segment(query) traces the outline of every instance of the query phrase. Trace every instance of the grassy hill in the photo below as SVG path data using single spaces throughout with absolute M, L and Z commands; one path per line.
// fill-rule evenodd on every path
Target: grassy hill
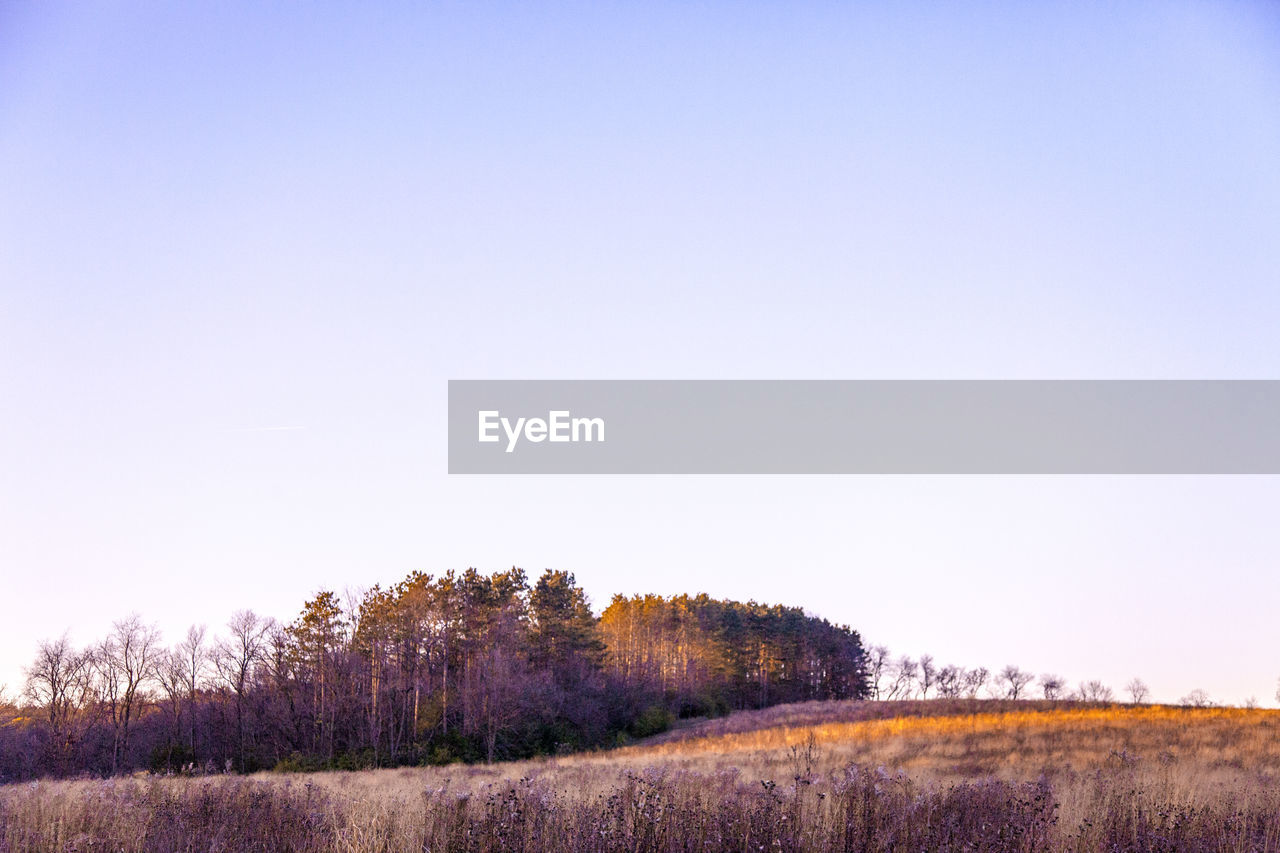
M 992 776 L 1020 781 L 1117 767 L 1180 768 L 1186 775 L 1234 777 L 1241 774 L 1280 777 L 1280 710 L 959 700 L 953 701 L 799 703 L 702 722 L 654 737 L 626 753 L 656 759 L 702 756 L 713 766 L 737 761 L 764 771 L 792 748 L 812 742 L 822 752 L 821 773 L 849 764 L 881 765 L 907 771 L 915 777 L 951 781 Z
M 622 749 L 527 762 L 337 773 L 58 782 L 0 788 L 0 850 L 120 849 L 437 850 L 509 851 L 827 850 L 1280 850 L 1280 711 L 982 701 L 901 703 L 810 702 L 700 721 Z

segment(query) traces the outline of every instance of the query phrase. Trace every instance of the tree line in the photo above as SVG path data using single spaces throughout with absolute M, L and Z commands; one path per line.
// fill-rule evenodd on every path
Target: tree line
M 940 665 L 931 654 L 916 658 L 906 655 L 895 657 L 885 645 L 871 645 L 864 650 L 867 698 L 886 701 L 937 698 L 984 698 L 1014 700 L 1040 698 L 1050 701 L 1109 703 L 1117 701 L 1116 691 L 1098 679 L 1082 680 L 1073 688 L 1067 679 L 1053 673 L 1035 674 L 1011 663 L 996 671 L 981 666 L 969 668 L 952 664 Z M 1141 678 L 1135 677 L 1125 684 L 1124 695 L 1131 704 L 1144 704 L 1152 698 L 1150 688 Z M 1177 704 L 1187 707 L 1211 707 L 1215 704 L 1204 689 L 1196 688 L 1180 698 Z M 1257 707 L 1256 697 L 1245 702 L 1245 707 Z M 1280 702 L 1280 685 L 1275 698 Z
M 0 779 L 138 770 L 183 771 L 346 768 L 507 759 L 613 745 L 663 730 L 679 716 L 709 715 L 806 699 L 865 698 L 869 693 L 867 658 L 857 632 L 793 608 L 692 596 L 615 596 L 598 617 L 570 572 L 547 570 L 532 584 L 521 568 L 486 575 L 473 569 L 436 576 L 415 572 L 387 589 L 379 586 L 344 600 L 328 589 L 314 595 L 291 622 L 279 622 L 247 610 L 236 612 L 218 636 L 194 626 L 175 644 L 166 646 L 158 630 L 135 614 L 117 622 L 103 640 L 78 648 L 65 636 L 40 642 L 17 701 L 0 700 Z

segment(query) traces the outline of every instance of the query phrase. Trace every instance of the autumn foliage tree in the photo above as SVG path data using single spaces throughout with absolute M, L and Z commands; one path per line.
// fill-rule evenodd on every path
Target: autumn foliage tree
M 606 671 L 628 690 L 662 700 L 680 714 L 700 714 L 810 699 L 863 698 L 868 692 L 866 663 L 859 635 L 854 631 L 805 614 L 798 608 L 715 600 L 705 595 L 663 597 L 650 595 L 631 597 L 615 596 L 600 618 L 600 629 L 606 648 Z

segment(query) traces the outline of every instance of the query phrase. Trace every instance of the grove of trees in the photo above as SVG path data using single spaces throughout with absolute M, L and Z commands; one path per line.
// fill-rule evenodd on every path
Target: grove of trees
M 1082 681 L 1072 690 L 1067 680 L 1055 674 L 1047 673 L 1038 677 L 1010 663 L 996 673 L 984 667 L 967 668 L 951 664 L 939 666 L 931 655 L 922 655 L 919 659 L 904 655 L 895 658 L 885 645 L 871 645 L 864 652 L 868 699 L 880 700 L 984 698 L 1011 700 L 1036 698 L 1032 689 L 1039 689 L 1041 699 L 1051 701 L 1109 703 L 1115 701 L 1115 692 L 1099 680 Z M 1150 689 L 1141 679 L 1134 677 L 1124 688 L 1132 704 L 1144 704 L 1150 699 Z M 1195 690 L 1180 700 L 1180 705 L 1205 707 L 1213 704 L 1203 690 Z M 1276 697 L 1280 701 L 1280 687 Z
M 119 621 L 103 641 L 78 649 L 65 636 L 40 643 L 20 697 L 0 698 L 0 781 L 45 775 L 106 774 L 142 769 L 169 771 L 342 768 L 505 759 L 609 745 L 662 730 L 678 716 L 705 715 L 807 699 L 866 698 L 869 664 L 857 632 L 792 608 L 691 596 L 616 596 L 597 618 L 571 573 L 547 570 L 532 585 L 522 569 L 485 575 L 473 569 L 436 576 L 415 572 L 390 588 L 376 587 L 344 601 L 331 591 L 317 592 L 290 623 L 281 623 L 246 610 L 234 614 L 219 637 L 195 626 L 171 648 L 163 645 L 158 631 L 135 615 Z

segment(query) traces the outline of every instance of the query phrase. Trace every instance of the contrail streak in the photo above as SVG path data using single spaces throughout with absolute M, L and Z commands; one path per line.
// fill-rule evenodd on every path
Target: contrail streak
M 264 427 L 233 428 L 226 430 L 232 432 L 258 432 L 281 431 L 296 431 L 308 429 L 307 427 L 299 426 L 262 426 Z

